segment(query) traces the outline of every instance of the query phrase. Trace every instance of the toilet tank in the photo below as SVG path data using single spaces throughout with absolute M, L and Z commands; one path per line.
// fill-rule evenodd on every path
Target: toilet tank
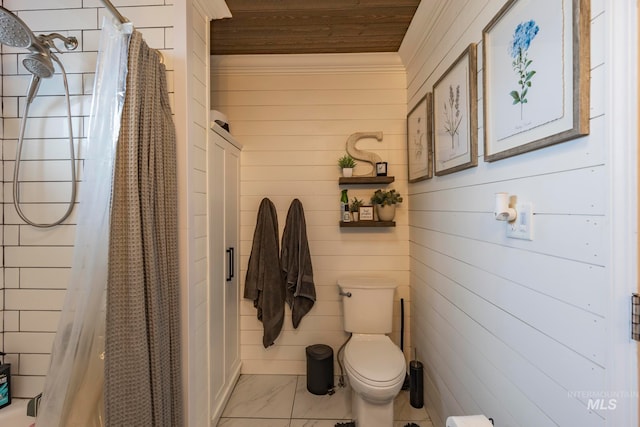
M 386 278 L 372 277 L 350 277 L 337 280 L 341 295 L 343 306 L 344 328 L 346 332 L 368 334 L 387 334 L 392 331 L 393 313 L 393 302 L 394 292 L 397 285 L 395 281 Z

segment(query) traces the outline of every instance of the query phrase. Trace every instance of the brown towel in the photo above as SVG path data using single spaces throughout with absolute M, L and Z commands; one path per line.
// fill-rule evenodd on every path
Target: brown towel
M 297 328 L 301 320 L 312 308 L 316 299 L 312 265 L 306 230 L 306 223 L 302 203 L 297 199 L 293 199 L 288 212 L 282 239 L 281 263 L 286 283 L 286 301 L 292 311 L 293 328 Z
M 276 208 L 268 198 L 263 198 L 258 211 L 256 227 L 253 238 L 253 242 L 245 280 L 244 298 L 252 299 L 257 311 L 257 318 L 262 321 L 264 330 L 263 339 L 263 344 L 265 348 L 273 344 L 280 333 L 284 320 L 285 285 L 281 273 L 281 266 L 279 256 L 278 226 Z

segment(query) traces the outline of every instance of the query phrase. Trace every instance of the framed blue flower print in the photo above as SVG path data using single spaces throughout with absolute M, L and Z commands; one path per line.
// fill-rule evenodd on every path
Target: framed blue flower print
M 589 84 L 590 62 L 589 54 L 590 0 L 509 0 L 483 31 L 484 160 L 489 162 L 528 152 L 589 134 Z

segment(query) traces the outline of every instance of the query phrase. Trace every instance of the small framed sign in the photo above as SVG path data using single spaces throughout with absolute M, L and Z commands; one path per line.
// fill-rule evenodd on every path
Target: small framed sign
M 374 219 L 374 215 L 373 206 L 363 206 L 359 207 L 359 217 L 360 221 L 373 221 Z
M 379 176 L 387 176 L 387 162 L 377 162 L 376 165 L 376 175 Z

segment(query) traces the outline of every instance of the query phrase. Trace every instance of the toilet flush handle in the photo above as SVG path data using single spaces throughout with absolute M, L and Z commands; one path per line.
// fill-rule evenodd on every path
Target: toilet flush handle
M 342 296 L 350 297 L 352 296 L 351 292 L 345 292 L 341 290 L 340 289 L 339 295 Z

